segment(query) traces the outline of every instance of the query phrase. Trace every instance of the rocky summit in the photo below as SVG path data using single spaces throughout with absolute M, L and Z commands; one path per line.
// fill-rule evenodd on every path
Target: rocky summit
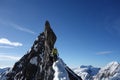
M 52 49 L 54 48 L 54 44 L 55 44 L 57 38 L 55 34 L 51 28 L 49 23 L 47 20 L 45 23 L 45 30 L 38 36 L 34 42 L 32 47 L 31 48 L 19 61 L 15 63 L 12 69 L 11 69 L 6 73 L 4 73 L 0 79 L 1 80 L 83 80 L 77 75 L 66 65 L 65 64 L 58 56 L 57 60 L 54 60 L 52 55 L 51 57 Z M 58 70 L 60 71 L 57 71 Z

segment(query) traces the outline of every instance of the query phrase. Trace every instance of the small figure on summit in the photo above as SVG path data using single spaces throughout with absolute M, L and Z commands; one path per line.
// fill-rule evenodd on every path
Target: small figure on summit
M 58 52 L 57 48 L 54 48 L 52 49 L 53 61 L 56 61 L 58 58 Z

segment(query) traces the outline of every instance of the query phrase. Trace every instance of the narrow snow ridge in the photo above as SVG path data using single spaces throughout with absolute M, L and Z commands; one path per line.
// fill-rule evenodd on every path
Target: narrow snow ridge
M 53 66 L 52 66 L 55 72 L 54 75 L 54 79 L 52 80 L 69 80 L 67 71 L 65 69 L 65 65 L 61 59 L 58 59 L 57 61 L 53 63 Z

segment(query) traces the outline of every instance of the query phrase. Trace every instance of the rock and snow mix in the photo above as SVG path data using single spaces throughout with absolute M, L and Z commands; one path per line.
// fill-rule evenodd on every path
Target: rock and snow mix
M 34 44 L 34 49 L 37 53 L 38 49 L 37 46 L 39 45 L 37 44 L 35 46 Z
M 49 23 L 47 20 L 45 24 L 45 28 L 44 30 L 38 37 L 34 42 L 31 48 L 20 60 L 16 62 L 11 70 L 7 73 L 6 72 L 0 76 L 0 80 L 81 80 L 81 78 L 77 76 L 76 78 L 74 71 L 73 73 L 70 73 L 71 69 L 67 70 L 66 67 L 66 66 L 62 60 L 60 59 L 59 59 L 56 61 L 55 61 L 53 56 L 51 56 L 51 52 L 54 47 L 54 45 L 56 41 L 57 38 L 55 34 L 51 28 Z M 69 68 L 68 66 L 67 68 Z
M 6 68 L 4 68 L 0 69 L 0 80 L 5 80 L 6 80 L 6 76 L 5 75 L 9 72 L 10 72 L 12 68 L 8 67 Z M 1 79 L 1 78 L 2 78 L 3 79 Z

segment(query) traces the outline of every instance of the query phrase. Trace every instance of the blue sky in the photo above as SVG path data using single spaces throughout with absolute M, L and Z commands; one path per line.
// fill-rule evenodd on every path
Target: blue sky
M 54 1 L 46 0 L 0 0 L 0 67 L 12 66 L 13 64 L 29 50 L 37 36 L 44 30 L 44 24 L 46 20 L 49 20 L 50 24 L 57 36 L 57 41 L 55 45 L 55 47 L 57 47 L 59 51 L 59 55 L 69 67 L 74 67 L 82 65 L 91 65 L 101 67 L 108 63 L 112 61 L 116 61 L 120 62 L 120 8 L 120 1 L 116 0 L 68 0 L 70 1 L 64 0 L 52 0 Z

